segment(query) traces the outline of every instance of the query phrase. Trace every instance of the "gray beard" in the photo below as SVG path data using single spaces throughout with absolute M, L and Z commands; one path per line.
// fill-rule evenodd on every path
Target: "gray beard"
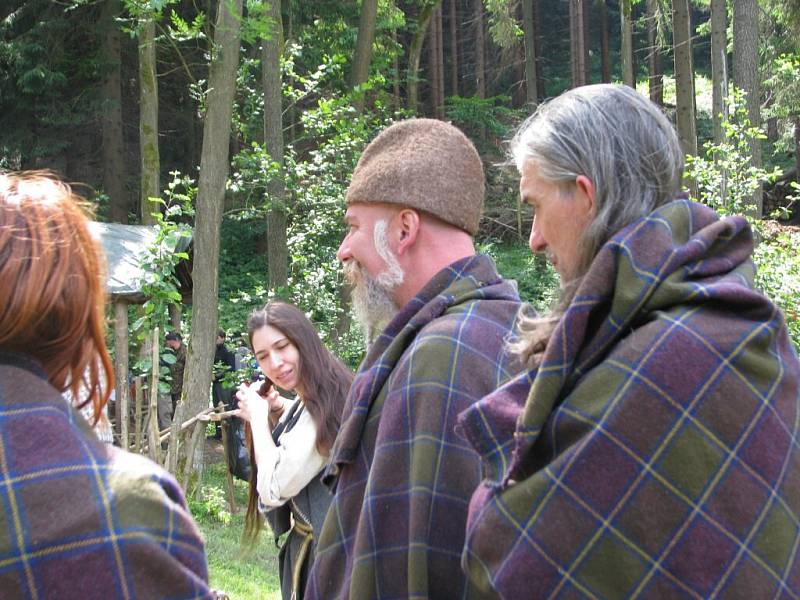
M 372 344 L 398 312 L 399 308 L 394 299 L 394 291 L 403 282 L 404 274 L 396 258 L 389 248 L 386 233 L 386 221 L 378 221 L 374 228 L 374 241 L 376 250 L 386 264 L 386 269 L 376 277 L 372 277 L 360 264 L 352 260 L 344 265 L 345 277 L 353 284 L 352 301 L 354 315 L 364 334 L 368 345 Z
M 398 308 L 391 294 L 391 290 L 372 277 L 359 265 L 348 265 L 348 279 L 354 282 L 352 297 L 352 303 L 354 315 L 365 336 L 368 345 L 371 345 L 378 336 L 396 315 Z M 353 271 L 358 271 L 358 275 L 352 276 Z

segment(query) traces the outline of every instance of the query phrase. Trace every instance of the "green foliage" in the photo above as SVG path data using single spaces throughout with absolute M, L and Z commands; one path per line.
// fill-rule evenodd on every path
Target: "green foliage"
M 759 231 L 763 236 L 754 253 L 754 260 L 758 266 L 756 277 L 756 286 L 766 294 L 783 310 L 791 338 L 797 351 L 800 352 L 800 285 L 800 260 L 797 250 L 800 245 L 800 232 L 773 227 L 772 228 L 760 227 Z
M 247 483 L 234 479 L 234 495 L 237 511 L 231 515 L 225 495 L 226 478 L 224 462 L 214 462 L 208 465 L 208 459 L 196 495 L 188 498 L 190 511 L 198 524 L 205 540 L 208 559 L 210 585 L 214 589 L 224 591 L 233 600 L 281 600 L 277 556 L 278 550 L 273 542 L 271 532 L 267 528 L 252 547 L 242 546 L 241 540 L 244 524 L 244 511 L 247 500 Z M 220 448 L 207 445 L 206 456 L 213 461 L 214 457 L 209 455 L 209 450 Z M 213 434 L 213 427 L 208 434 Z
M 215 486 L 210 486 L 203 489 L 202 499 L 196 500 L 190 500 L 189 505 L 191 512 L 197 517 L 218 522 L 224 525 L 228 525 L 231 521 L 231 517 L 225 496 L 224 488 Z
M 686 175 L 697 183 L 698 191 L 698 200 L 713 208 L 721 215 L 744 214 L 751 208 L 753 193 L 764 183 L 772 180 L 781 173 L 775 170 L 769 172 L 762 168 L 753 165 L 751 158 L 751 146 L 754 140 L 762 140 L 766 137 L 760 129 L 752 126 L 748 117 L 745 96 L 739 89 L 732 88 L 727 99 L 729 116 L 722 121 L 724 140 L 717 145 L 710 141 L 704 144 L 704 154 L 696 156 L 687 155 Z
M 512 127 L 520 121 L 522 116 L 521 111 L 508 108 L 511 103 L 507 96 L 494 96 L 490 98 L 451 96 L 445 99 L 445 111 L 447 118 L 464 131 L 474 141 L 478 141 L 486 132 L 499 139 L 504 139 L 508 137 Z
M 521 242 L 485 243 L 478 250 L 489 255 L 495 260 L 499 272 L 507 279 L 516 280 L 521 300 L 531 304 L 538 312 L 543 313 L 551 309 L 558 297 L 560 281 L 556 272 L 547 260 L 541 255 L 532 254 L 528 246 Z
M 519 42 L 523 34 L 520 25 L 513 15 L 513 10 L 517 5 L 506 0 L 483 0 L 489 16 L 489 30 L 493 40 L 502 48 L 510 48 L 515 44 Z
M 39 0 L 24 2 L 10 1 L 2 15 L 9 15 L 0 21 L 0 133 L 0 162 L 14 168 L 67 155 L 67 151 L 80 139 L 78 134 L 93 118 L 100 105 L 96 89 L 104 69 L 103 57 L 98 54 L 99 38 L 92 28 L 95 8 L 89 5 L 69 12 L 63 5 Z
M 765 136 L 758 128 L 752 127 L 749 121 L 742 93 L 734 89 L 729 99 L 730 117 L 723 122 L 725 138 L 721 144 L 706 143 L 704 156 L 687 157 L 687 174 L 698 182 L 699 200 L 715 209 L 721 215 L 742 214 L 749 208 L 752 194 L 762 183 L 778 175 L 777 171 L 770 172 L 753 166 L 749 158 L 752 139 L 761 139 Z M 796 348 L 800 348 L 800 317 L 797 312 L 797 307 L 800 303 L 800 257 L 796 251 L 800 236 L 783 231 L 777 226 L 767 227 L 764 222 L 748 217 L 760 241 L 754 252 L 753 259 L 757 266 L 756 285 L 784 311 L 791 337 Z
M 155 220 L 155 236 L 152 243 L 140 258 L 140 265 L 142 269 L 142 278 L 139 284 L 146 300 L 142 308 L 142 315 L 132 324 L 131 328 L 136 338 L 141 341 L 152 336 L 151 332 L 157 328 L 164 333 L 169 327 L 168 304 L 180 303 L 182 299 L 175 274 L 175 268 L 180 260 L 188 260 L 188 254 L 184 251 L 176 251 L 182 239 L 191 237 L 191 227 L 177 219 L 194 216 L 193 199 L 196 193 L 193 180 L 176 172 L 172 172 L 173 178 L 164 193 L 165 199 L 151 197 L 154 207 L 164 207 L 164 211 L 154 209 L 153 216 Z M 174 363 L 174 354 L 165 351 L 160 357 L 161 361 L 159 389 L 161 393 L 169 393 L 169 370 L 168 365 Z M 149 357 L 136 363 L 133 368 L 143 374 L 149 373 L 152 367 Z
M 355 331 L 337 337 L 334 332 L 342 316 L 341 289 L 341 268 L 335 254 L 343 236 L 344 194 L 358 158 L 366 143 L 396 115 L 378 98 L 371 109 L 359 112 L 352 107 L 353 95 L 382 84 L 381 77 L 368 81 L 363 90 L 344 93 L 337 88 L 344 76 L 345 56 L 339 53 L 323 54 L 321 63 L 312 69 L 302 68 L 306 49 L 298 43 L 287 46 L 282 62 L 285 100 L 295 110 L 284 115 L 294 115 L 297 137 L 285 146 L 283 178 L 287 193 L 287 242 L 289 254 L 289 275 L 286 290 L 265 290 L 266 270 L 263 264 L 251 263 L 255 270 L 248 272 L 229 264 L 239 281 L 234 281 L 226 274 L 228 255 L 223 244 L 221 276 L 223 319 L 235 329 L 242 329 L 247 313 L 276 295 L 284 297 L 308 313 L 326 343 L 350 364 L 357 364 L 363 352 L 363 342 Z M 256 140 L 263 116 L 262 100 L 251 100 L 250 90 L 257 99 L 260 85 L 258 76 L 259 60 L 243 62 L 239 77 L 242 91 L 236 117 L 240 131 L 251 143 L 234 157 L 230 188 L 240 207 L 225 220 L 247 223 L 262 232 L 268 209 L 274 208 L 274 200 L 268 196 L 268 183 L 281 173 L 277 164 Z M 253 256 L 258 236 L 250 237 L 243 231 L 247 244 L 237 241 L 238 258 Z

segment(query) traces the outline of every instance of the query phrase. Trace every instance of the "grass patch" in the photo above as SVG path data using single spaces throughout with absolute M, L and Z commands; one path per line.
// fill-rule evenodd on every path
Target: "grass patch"
M 232 600 L 281 600 L 278 572 L 277 549 L 268 528 L 262 532 L 256 545 L 252 549 L 241 545 L 247 497 L 247 484 L 236 479 L 234 485 L 234 495 L 238 509 L 236 514 L 230 514 L 225 489 L 225 467 L 223 463 L 206 464 L 203 473 L 200 494 L 189 500 L 189 507 L 205 538 L 211 588 L 227 592 Z

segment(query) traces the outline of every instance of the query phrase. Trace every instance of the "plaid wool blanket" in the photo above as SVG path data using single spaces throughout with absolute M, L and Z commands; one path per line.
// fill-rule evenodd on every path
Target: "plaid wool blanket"
M 550 342 L 538 371 L 523 374 L 465 412 L 461 420 L 466 435 L 482 457 L 488 475 L 472 498 L 463 565 L 474 583 L 502 598 L 592 597 L 597 598 L 797 598 L 800 593 L 800 449 L 798 445 L 798 382 L 800 370 L 781 312 L 753 287 L 752 232 L 743 217 L 719 219 L 709 208 L 687 201 L 674 201 L 621 231 L 601 249 Z
M 474 256 L 456 262 L 436 275 L 416 297 L 403 308 L 369 350 L 347 398 L 341 427 L 325 480 L 336 485 L 336 494 L 319 539 L 307 596 L 320 599 L 433 598 L 456 600 L 476 595 L 459 566 L 470 495 L 481 479 L 480 460 L 454 431 L 457 415 L 513 374 L 503 347 L 520 304 L 514 284 L 499 277 L 492 261 L 487 256 Z
M 85 420 L 51 387 L 39 365 L 22 356 L 0 353 L 0 500 L 4 519 L 0 525 L 0 597 L 7 599 L 72 599 L 91 600 L 136 599 L 209 599 L 214 597 L 207 586 L 207 569 L 203 542 L 186 506 L 183 494 L 173 476 L 143 457 L 130 454 L 98 440 Z

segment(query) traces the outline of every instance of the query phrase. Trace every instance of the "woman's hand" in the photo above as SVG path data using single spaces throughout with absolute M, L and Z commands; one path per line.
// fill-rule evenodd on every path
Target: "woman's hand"
M 255 422 L 262 423 L 267 422 L 270 410 L 270 397 L 275 389 L 271 387 L 266 396 L 261 395 L 259 392 L 263 382 L 259 382 L 249 383 L 241 383 L 236 393 L 236 397 L 238 401 L 238 411 L 235 415 L 251 423 Z
M 238 410 L 236 415 L 249 422 L 265 422 L 270 416 L 279 417 L 284 408 L 284 400 L 273 386 L 269 386 L 265 395 L 263 392 L 264 382 L 259 381 L 249 384 L 243 383 L 239 386 L 236 396 L 238 400 Z

